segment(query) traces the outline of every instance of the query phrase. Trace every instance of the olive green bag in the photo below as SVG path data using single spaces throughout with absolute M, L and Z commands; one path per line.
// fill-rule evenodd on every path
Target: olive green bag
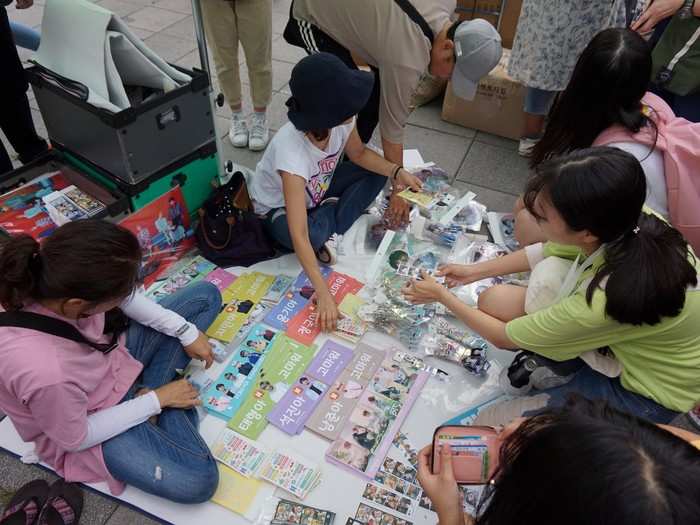
M 700 91 L 700 18 L 694 16 L 684 19 L 677 15 L 672 19 L 652 52 L 653 65 L 652 74 L 652 81 L 661 87 L 677 95 L 684 96 Z

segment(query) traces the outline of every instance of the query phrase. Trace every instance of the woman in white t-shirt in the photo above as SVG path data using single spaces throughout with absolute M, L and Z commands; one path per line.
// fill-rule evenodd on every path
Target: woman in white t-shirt
M 339 58 L 327 53 L 317 53 L 304 58 L 293 69 L 290 81 L 292 96 L 287 102 L 289 122 L 280 129 L 270 143 L 249 186 L 256 213 L 265 217 L 266 230 L 280 245 L 295 251 L 315 290 L 319 325 L 325 331 L 334 330 L 339 316 L 337 306 L 321 273 L 316 259 L 324 264 L 333 264 L 336 259 L 334 235 L 345 233 L 374 200 L 389 178 L 393 183 L 417 189 L 421 187 L 420 180 L 396 164 L 390 163 L 363 144 L 355 127 L 355 116 L 364 106 L 371 93 L 374 79 L 371 73 L 349 69 Z M 349 161 L 342 161 L 343 152 Z
M 587 148 L 594 144 L 601 133 L 610 128 L 619 126 L 633 135 L 648 128 L 653 135 L 656 129 L 654 108 L 646 104 L 642 100 L 646 93 L 652 68 L 651 52 L 646 41 L 635 32 L 628 29 L 604 29 L 594 37 L 579 57 L 568 85 L 550 111 L 546 131 L 530 153 L 530 166 L 534 169 L 547 159 L 565 154 L 578 149 Z M 631 140 L 606 144 L 631 153 L 641 164 L 646 177 L 648 191 L 645 204 L 666 219 L 669 219 L 663 152 L 644 143 Z M 542 232 L 533 217 L 524 208 L 522 199 L 518 199 L 515 208 L 516 217 L 515 236 L 522 246 L 545 240 Z

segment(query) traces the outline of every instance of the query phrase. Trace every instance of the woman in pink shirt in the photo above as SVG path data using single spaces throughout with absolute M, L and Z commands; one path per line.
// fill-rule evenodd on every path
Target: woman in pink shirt
M 129 231 L 99 219 L 66 223 L 40 245 L 29 236 L 15 236 L 0 243 L 0 303 L 5 311 L 0 313 L 0 409 L 9 416 L 22 439 L 34 443 L 37 455 L 68 481 L 89 482 L 106 481 L 113 494 L 122 493 L 125 483 L 180 503 L 198 503 L 210 499 L 218 484 L 218 468 L 198 430 L 198 419 L 194 407 L 200 403 L 195 389 L 185 380 L 176 380 L 176 370 L 185 368 L 191 358 L 204 359 L 209 367 L 214 356 L 203 333 L 221 309 L 219 290 L 209 283 L 195 284 L 156 304 L 137 290 L 141 259 L 139 242 Z M 88 344 L 40 331 L 46 316 L 76 328 Z M 25 318 L 34 313 L 27 328 L 18 328 L 16 318 Z M 125 332 L 119 336 L 118 321 L 131 319 Z

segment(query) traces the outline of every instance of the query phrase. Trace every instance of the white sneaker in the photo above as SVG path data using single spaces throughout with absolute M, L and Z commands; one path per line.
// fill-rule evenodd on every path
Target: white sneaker
M 228 135 L 231 142 L 234 147 L 241 148 L 247 147 L 249 143 L 249 133 L 247 125 L 241 113 L 237 113 L 232 116 L 230 130 Z
M 522 137 L 519 142 L 518 152 L 520 156 L 526 157 L 530 156 L 535 145 L 539 142 L 540 138 L 536 138 Z
M 337 263 L 338 257 L 338 249 L 342 236 L 335 234 L 333 234 L 316 253 L 316 257 L 322 264 L 331 266 Z
M 342 244 L 343 242 L 343 234 L 333 234 L 327 243 L 331 243 L 332 248 L 335 250 L 337 256 L 341 256 L 344 255 L 344 252 Z
M 265 115 L 264 113 L 253 112 L 250 134 L 248 146 L 251 151 L 260 151 L 264 150 L 268 143 L 269 139 L 269 130 Z
M 328 204 L 337 204 L 339 201 L 339 197 L 329 197 L 325 199 L 324 199 L 319 203 L 319 207 Z

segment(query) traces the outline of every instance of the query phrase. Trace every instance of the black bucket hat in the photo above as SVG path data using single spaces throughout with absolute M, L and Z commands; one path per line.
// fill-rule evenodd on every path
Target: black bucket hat
M 288 117 L 297 129 L 304 132 L 332 128 L 341 124 L 358 113 L 366 104 L 372 91 L 374 80 L 373 73 L 350 69 L 337 57 L 329 53 L 321 52 L 304 57 L 293 69 L 289 83 L 292 95 L 287 101 Z

